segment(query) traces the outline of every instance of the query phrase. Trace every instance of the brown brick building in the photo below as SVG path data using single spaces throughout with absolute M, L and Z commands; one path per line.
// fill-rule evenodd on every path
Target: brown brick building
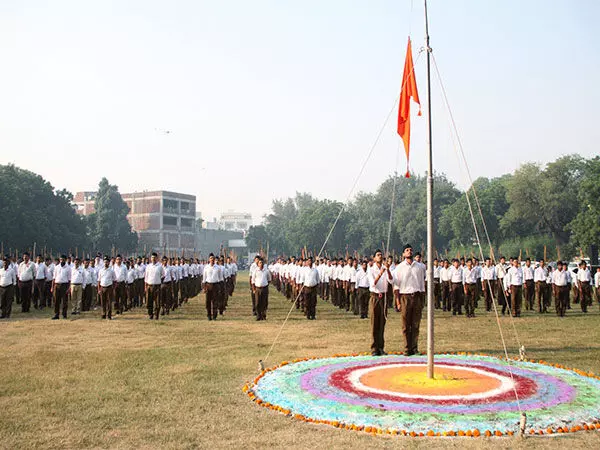
M 144 191 L 132 193 L 120 194 L 129 207 L 129 213 L 127 217 L 134 231 L 138 232 L 140 250 L 150 251 L 154 250 L 180 253 L 193 254 L 195 247 L 195 228 L 196 196 L 166 191 Z M 77 192 L 74 201 L 78 213 L 84 215 L 93 214 L 96 194 L 95 192 Z

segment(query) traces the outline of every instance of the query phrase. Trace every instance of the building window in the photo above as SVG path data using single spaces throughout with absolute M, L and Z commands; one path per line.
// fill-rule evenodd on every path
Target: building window
M 180 204 L 182 212 L 183 211 L 189 211 L 190 207 L 190 206 L 189 202 L 183 202 L 183 200 Z
M 193 226 L 193 219 L 185 218 L 181 218 L 181 227 L 192 228 Z
M 163 199 L 163 210 L 169 212 L 173 212 L 177 213 L 178 211 L 178 201 L 174 200 L 167 199 Z
M 177 226 L 178 222 L 178 218 L 177 217 L 167 216 L 163 216 L 163 225 L 166 226 Z

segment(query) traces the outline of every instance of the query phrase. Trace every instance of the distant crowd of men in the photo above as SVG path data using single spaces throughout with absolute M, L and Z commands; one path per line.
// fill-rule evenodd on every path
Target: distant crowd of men
M 210 268 L 208 278 L 205 273 L 207 266 L 215 265 L 215 258 L 211 254 L 211 262 L 192 258 L 162 256 L 161 260 L 154 252 L 150 257 L 124 258 L 120 255 L 110 257 L 99 254 L 94 258 L 82 258 L 63 255 L 55 259 L 38 255 L 33 262 L 28 253 L 24 253 L 19 261 L 5 255 L 0 271 L 0 318 L 10 318 L 13 302 L 20 304 L 22 313 L 29 313 L 32 305 L 36 309 L 53 308 L 53 320 L 67 318 L 70 310 L 70 315 L 78 315 L 82 312 L 102 308 L 102 319 L 112 319 L 113 314 L 122 314 L 132 308 L 146 306 L 149 319 L 158 320 L 160 316 L 166 315 L 200 293 L 203 287 L 205 291 L 210 290 L 211 303 L 209 307 L 207 300 L 207 313 L 211 321 L 226 310 L 228 297 L 233 293 L 238 266 L 230 258 L 220 257 L 216 261 L 216 269 Z
M 420 320 L 426 297 L 426 268 L 419 253 L 413 253 L 410 245 L 403 249 L 402 259 L 384 258 L 380 250 L 370 258 L 279 258 L 265 268 L 263 259 L 257 256 L 250 269 L 250 283 L 253 295 L 253 311 L 258 320 L 265 320 L 268 303 L 268 284 L 271 283 L 311 320 L 316 319 L 317 297 L 364 319 L 371 317 L 373 355 L 384 354 L 383 331 L 387 317 L 387 310 L 394 308 L 396 312 L 402 313 L 403 331 L 406 341 L 405 354 L 416 354 Z M 491 258 L 486 258 L 483 264 L 476 258 L 434 259 L 433 278 L 435 308 L 471 318 L 475 317 L 479 301 L 483 299 L 486 312 L 497 306 L 499 314 L 520 317 L 523 302 L 526 310 L 535 311 L 541 314 L 549 312 L 553 297 L 556 314 L 562 318 L 573 304 L 579 304 L 582 311 L 586 314 L 595 297 L 600 304 L 600 267 L 593 275 L 585 260 L 573 271 L 568 270 L 568 264 L 560 261 L 549 266 L 545 261 L 534 262 L 528 257 L 523 263 L 517 258 L 501 258 L 495 265 Z

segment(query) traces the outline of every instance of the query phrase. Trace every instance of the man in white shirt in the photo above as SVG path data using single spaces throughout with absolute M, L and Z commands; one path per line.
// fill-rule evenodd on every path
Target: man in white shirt
M 534 274 L 534 279 L 537 302 L 538 313 L 546 313 L 548 303 L 549 289 L 548 285 L 546 281 L 548 276 L 548 270 L 545 265 L 545 261 L 543 259 L 539 261 L 539 266 L 535 269 Z
M 504 278 L 506 275 L 508 268 L 505 257 L 501 255 L 500 261 L 496 266 L 497 285 L 498 301 L 499 305 L 502 305 L 502 315 L 505 315 L 508 305 L 508 299 L 504 285 Z
M 36 268 L 35 263 L 31 261 L 29 253 L 25 252 L 23 255 L 23 260 L 18 267 L 18 287 L 21 300 L 22 313 L 26 313 L 30 312 L 30 307 L 33 288 L 33 281 L 36 275 Z
M 477 269 L 473 265 L 473 260 L 470 258 L 466 260 L 466 265 L 463 269 L 463 286 L 465 302 L 465 307 L 466 317 L 469 318 L 475 317 L 474 311 L 475 309 L 475 298 L 477 294 Z
M 373 356 L 379 356 L 388 354 L 384 350 L 384 335 L 386 320 L 386 312 L 387 308 L 386 301 L 386 296 L 389 286 L 393 280 L 393 276 L 388 266 L 383 263 L 383 256 L 381 250 L 377 250 L 374 255 L 374 263 L 369 270 L 368 275 L 370 294 L 369 314 L 371 319 L 371 333 L 372 339 L 371 350 Z
M 253 315 L 255 316 L 257 315 L 256 310 L 256 305 L 255 290 L 253 285 L 252 284 L 252 279 L 254 272 L 258 266 L 258 261 L 261 257 L 259 255 L 255 255 L 254 259 L 250 266 L 249 271 L 249 281 L 251 294 Z M 210 258 L 209 256 L 209 260 L 210 262 Z M 289 295 L 288 298 L 290 298 Z
M 444 312 L 451 310 L 451 284 L 449 272 L 450 270 L 450 264 L 448 259 L 444 259 L 442 263 L 442 267 L 440 271 L 441 290 L 443 309 Z
M 0 319 L 9 318 L 12 310 L 12 304 L 14 296 L 14 290 L 17 283 L 17 277 L 16 272 L 12 266 L 11 266 L 9 258 L 3 255 L 2 267 L 0 267 L 0 308 L 1 312 Z
M 368 317 L 369 299 L 369 291 L 368 268 L 368 264 L 366 260 L 363 260 L 360 267 L 357 272 L 356 277 L 357 302 L 358 304 L 360 316 L 361 319 L 365 319 Z
M 110 267 L 110 260 L 108 256 L 105 256 L 103 261 L 104 265 L 99 270 L 97 278 L 97 289 L 102 308 L 102 319 L 112 320 L 112 305 L 114 294 L 114 286 L 116 281 L 116 277 L 112 267 Z
M 86 282 L 86 277 L 87 273 L 81 264 L 81 261 L 79 257 L 75 257 L 74 263 L 71 268 L 71 286 L 70 284 L 72 308 L 71 315 L 79 315 L 81 311 L 83 293 L 83 289 Z
M 52 307 L 52 294 L 51 289 L 54 276 L 54 271 L 55 265 L 51 258 L 47 256 L 45 259 L 45 264 L 47 269 L 46 272 L 46 278 L 44 292 L 44 297 L 45 301 L 44 302 L 45 306 Z
M 148 314 L 150 320 L 154 319 L 158 320 L 160 312 L 160 288 L 162 280 L 165 276 L 165 271 L 163 266 L 158 261 L 158 256 L 155 252 L 151 254 L 151 263 L 146 267 L 145 276 L 145 289 L 147 301 Z
M 135 283 L 136 287 L 136 298 L 134 306 L 140 307 L 144 304 L 145 300 L 145 291 L 144 287 L 145 271 L 146 266 L 143 262 L 143 258 L 139 257 L 136 260 L 135 270 L 136 272 L 136 279 Z
M 567 309 L 570 288 L 569 287 L 569 275 L 566 264 L 563 264 L 560 260 L 557 263 L 557 269 L 553 271 L 552 284 L 555 301 L 556 314 L 561 317 L 564 317 Z
M 508 270 L 504 279 L 505 288 L 508 296 L 511 302 L 512 317 L 520 317 L 521 313 L 522 294 L 522 290 L 524 279 L 523 271 L 517 258 L 512 259 L 512 265 Z
M 68 303 L 68 298 L 67 293 L 69 289 L 71 278 L 71 268 L 66 263 L 66 256 L 62 254 L 59 259 L 59 263 L 54 270 L 54 277 L 52 287 L 51 289 L 54 296 L 54 312 L 55 314 L 51 320 L 58 320 L 62 304 L 62 314 L 64 319 L 67 319 Z
M 484 265 L 481 270 L 482 282 L 482 288 L 484 296 L 486 308 L 488 312 L 492 310 L 493 299 L 496 295 L 496 271 L 495 267 L 491 263 L 491 258 L 487 257 L 485 261 Z
M 579 265 L 579 269 L 577 273 L 577 277 L 580 301 L 582 312 L 587 313 L 587 307 L 592 305 L 592 298 L 591 294 L 592 286 L 592 276 L 590 271 L 585 261 L 581 261 Z
M 268 307 L 268 286 L 272 279 L 271 272 L 264 266 L 264 262 L 260 257 L 257 262 L 257 266 L 253 272 L 252 277 L 252 284 L 254 287 L 254 293 L 256 297 L 255 301 L 256 309 L 256 320 L 259 321 L 266 320 L 266 314 Z
M 442 292 L 441 285 L 441 271 L 442 267 L 440 265 L 439 261 L 436 257 L 433 262 L 433 267 L 434 289 L 434 295 L 435 309 L 441 309 L 442 307 L 441 290 Z
M 348 256 L 346 263 L 344 267 L 342 276 L 343 284 L 343 294 L 342 298 L 343 302 L 343 307 L 345 307 L 346 311 L 350 311 L 351 301 L 351 291 L 352 293 L 351 280 L 352 276 L 355 271 L 353 264 L 353 258 Z
M 215 261 L 215 257 L 213 253 L 210 253 L 209 257 L 209 261 L 204 268 L 203 278 L 204 290 L 206 297 L 205 303 L 207 312 L 208 320 L 216 320 L 218 313 L 218 291 L 221 278 L 221 273 L 219 268 Z M 255 308 L 255 302 L 253 299 L 253 308 Z M 252 282 L 251 278 L 250 282 Z
M 114 307 L 116 315 L 121 314 L 129 309 L 127 303 L 126 286 L 127 268 L 122 259 L 120 254 L 116 256 L 115 264 L 113 266 L 113 270 L 115 274 L 116 279 L 115 292 L 115 303 Z
M 35 277 L 33 285 L 33 300 L 34 308 L 39 309 L 43 309 L 45 305 L 45 288 L 47 273 L 47 267 L 44 263 L 43 259 L 41 255 L 36 255 L 35 272 Z
M 133 258 L 125 261 L 126 270 L 126 290 L 127 302 L 131 309 L 135 306 L 136 289 L 136 285 L 137 275 L 134 266 Z
M 533 310 L 534 308 L 535 287 L 534 280 L 534 268 L 531 264 L 531 260 L 528 256 L 526 259 L 525 266 L 522 268 L 524 281 L 523 286 L 523 292 L 525 300 L 526 308 L 528 310 Z
M 316 320 L 317 289 L 320 281 L 318 269 L 313 266 L 313 258 L 309 256 L 302 276 L 302 283 L 301 287 L 304 297 L 305 313 L 308 320 Z
M 453 315 L 462 315 L 462 307 L 464 303 L 463 271 L 463 267 L 460 266 L 460 261 L 455 258 L 452 261 L 452 265 L 449 269 L 448 276 L 450 279 L 450 289 L 452 308 Z
M 83 268 L 85 272 L 85 281 L 83 286 L 82 303 L 81 311 L 89 311 L 91 307 L 92 291 L 94 291 L 96 286 L 94 282 L 95 278 L 91 277 L 90 272 L 90 262 L 89 258 L 83 258 Z
M 424 264 L 413 260 L 413 250 L 410 245 L 406 245 L 403 251 L 403 255 L 404 260 L 396 267 L 394 274 L 394 280 L 398 288 L 399 297 L 397 301 L 399 302 L 398 308 L 401 312 L 402 318 L 402 328 L 405 344 L 404 355 L 411 356 L 418 353 L 418 343 L 419 329 L 424 303 L 426 268 Z
M 168 315 L 172 307 L 173 291 L 174 277 L 172 267 L 168 264 L 168 260 L 167 256 L 162 256 L 162 266 L 164 270 L 164 276 L 161 283 L 160 308 L 160 315 Z M 158 320 L 158 315 L 156 317 Z

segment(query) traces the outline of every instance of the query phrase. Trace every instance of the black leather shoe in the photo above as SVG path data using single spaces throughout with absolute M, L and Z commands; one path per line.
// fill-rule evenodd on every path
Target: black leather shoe
M 52 317 L 52 320 L 59 320 L 59 315 L 56 315 Z

